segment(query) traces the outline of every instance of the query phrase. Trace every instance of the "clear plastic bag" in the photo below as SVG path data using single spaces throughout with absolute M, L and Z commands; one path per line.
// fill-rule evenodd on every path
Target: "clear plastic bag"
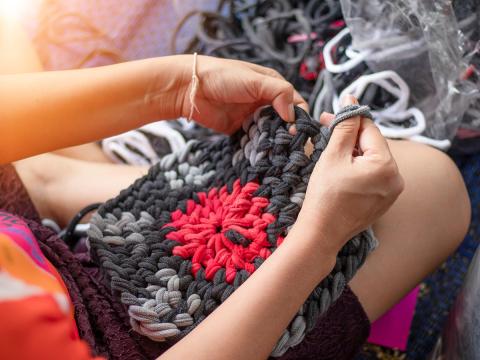
M 461 75 L 468 65 L 464 57 L 464 38 L 459 30 L 454 11 L 450 0 L 341 0 L 342 10 L 353 39 L 353 48 L 358 51 L 369 49 L 374 51 L 367 57 L 366 63 L 373 72 L 392 70 L 399 74 L 407 83 L 411 89 L 410 105 L 423 110 L 427 123 L 425 135 L 437 139 L 452 139 L 469 104 L 472 93 L 476 92 L 474 84 L 461 80 Z
M 442 337 L 438 342 L 436 347 L 430 359 L 435 360 L 479 359 L 480 359 L 480 259 L 480 253 L 478 250 L 473 259 L 468 272 L 462 289 L 451 312 Z

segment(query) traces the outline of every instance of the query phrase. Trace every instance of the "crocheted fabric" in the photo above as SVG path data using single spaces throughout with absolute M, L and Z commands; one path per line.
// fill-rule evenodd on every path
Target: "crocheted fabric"
M 114 199 L 105 203 L 91 219 L 89 238 L 92 254 L 109 279 L 111 289 L 127 307 L 131 325 L 134 330 L 156 341 L 177 340 L 189 332 L 233 293 L 281 244 L 296 219 L 303 202 L 309 178 L 316 163 L 327 144 L 331 130 L 321 126 L 299 108 L 295 108 L 297 133 L 293 136 L 288 131 L 288 126 L 271 107 L 259 109 L 237 134 L 213 143 L 189 141 L 184 151 L 167 155 L 144 176 Z M 290 348 L 300 343 L 307 332 L 315 326 L 317 320 L 339 296 L 347 283 L 363 263 L 367 255 L 377 244 L 373 234 L 369 229 L 351 239 L 339 253 L 334 269 L 314 290 L 295 316 L 273 350 L 272 356 L 280 356 Z M 345 108 L 334 123 L 359 114 L 368 116 L 368 107 L 353 106 Z M 310 138 L 315 147 L 310 158 L 305 154 L 304 148 Z

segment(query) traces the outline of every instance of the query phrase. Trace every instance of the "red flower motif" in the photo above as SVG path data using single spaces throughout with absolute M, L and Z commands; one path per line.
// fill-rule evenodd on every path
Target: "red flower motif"
M 276 220 L 275 216 L 262 211 L 270 204 L 268 198 L 252 196 L 259 186 L 259 184 L 251 182 L 242 187 L 239 180 L 234 183 L 232 192 L 228 193 L 226 185 L 220 189 L 214 188 L 207 193 L 203 192 L 198 193 L 199 203 L 188 199 L 186 214 L 179 210 L 174 211 L 171 215 L 172 221 L 163 227 L 173 227 L 177 229 L 167 234 L 168 239 L 177 241 L 181 244 L 173 249 L 173 254 L 192 260 L 192 272 L 195 277 L 200 268 L 204 267 L 207 280 L 211 280 L 219 269 L 226 268 L 226 282 L 232 283 L 238 270 L 244 269 L 251 274 L 255 271 L 254 259 L 258 257 L 265 259 L 271 255 L 270 244 L 267 239 L 266 228 Z M 281 236 L 277 241 L 277 247 L 282 241 Z

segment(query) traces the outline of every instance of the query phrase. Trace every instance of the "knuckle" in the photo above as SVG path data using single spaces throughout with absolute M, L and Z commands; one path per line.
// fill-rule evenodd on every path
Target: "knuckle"
M 294 100 L 293 99 L 294 90 L 293 85 L 285 81 L 282 81 L 282 84 L 278 87 L 280 94 L 285 97 L 290 101 Z
M 269 76 L 281 79 L 285 79 L 284 78 L 279 72 L 274 69 L 266 67 L 267 71 L 267 73 Z
M 380 179 L 388 179 L 395 176 L 399 172 L 395 161 L 390 154 L 377 154 L 374 163 L 373 170 Z
M 395 196 L 396 197 L 397 197 L 404 191 L 405 187 L 405 182 L 402 176 L 399 173 L 399 175 L 396 180 L 397 180 L 394 186 L 393 187 L 393 192 Z
M 283 90 L 286 92 L 291 93 L 293 94 L 294 88 L 292 84 L 288 82 L 285 81 L 283 85 L 281 86 L 283 86 Z
M 249 85 L 246 89 L 248 94 L 252 99 L 256 99 L 260 98 L 265 89 L 263 87 L 263 82 L 259 79 L 255 77 L 250 81 Z
M 404 182 L 403 178 L 400 173 L 395 161 L 391 157 L 387 160 L 382 160 L 383 164 L 379 166 L 378 171 L 379 178 L 384 189 L 386 197 L 391 197 L 395 198 L 403 191 L 404 187 Z
M 341 131 L 345 133 L 356 133 L 357 131 L 358 126 L 356 122 L 353 120 L 346 120 L 337 125 L 333 131 L 334 132 L 337 130 Z
M 380 164 L 378 168 L 379 176 L 380 174 L 383 179 L 388 180 L 394 179 L 398 174 L 398 169 L 394 161 L 387 161 L 383 160 Z

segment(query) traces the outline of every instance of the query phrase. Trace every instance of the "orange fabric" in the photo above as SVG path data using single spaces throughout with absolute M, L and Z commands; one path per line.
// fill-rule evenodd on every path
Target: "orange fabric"
M 2 321 L 0 328 L 0 359 L 45 360 L 67 359 L 74 360 L 84 360 L 101 359 L 91 357 L 90 351 L 85 343 L 76 339 L 74 324 L 59 308 L 50 295 L 39 295 L 20 300 L 0 302 L 0 317 Z
M 57 271 L 42 253 L 31 231 L 22 220 L 0 211 L 0 359 L 18 359 L 25 360 L 34 359 L 38 360 L 45 359 L 51 360 L 60 359 L 83 360 L 101 359 L 92 357 L 90 350 L 85 342 L 79 339 L 74 317 L 73 307 L 68 294 L 66 287 Z
M 65 293 L 64 288 L 57 278 L 50 273 L 44 271 L 37 266 L 30 257 L 15 244 L 10 237 L 0 233 L 0 265 L 4 271 L 6 271 L 14 277 L 22 279 L 25 282 L 29 284 L 38 286 L 48 292 L 55 293 Z

